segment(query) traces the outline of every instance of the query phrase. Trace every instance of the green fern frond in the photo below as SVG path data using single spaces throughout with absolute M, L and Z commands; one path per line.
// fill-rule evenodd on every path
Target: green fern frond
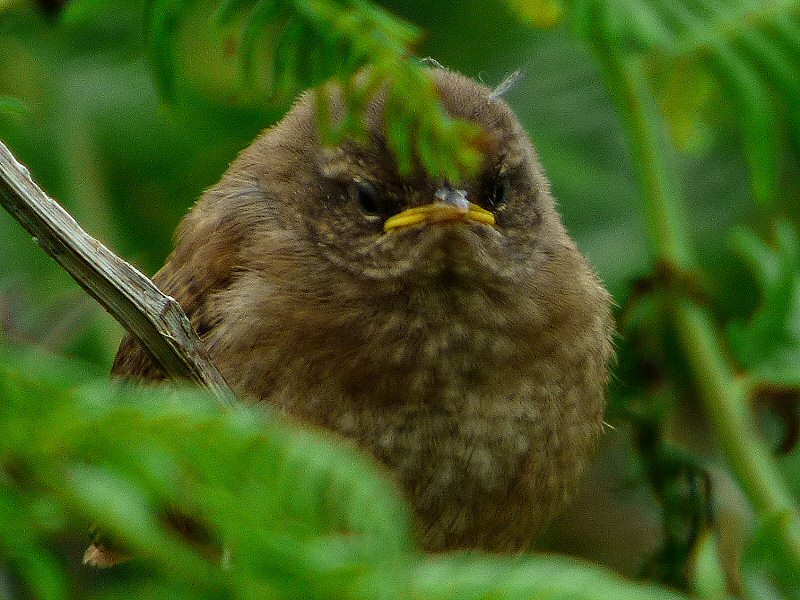
M 420 563 L 412 576 L 411 597 L 441 600 L 468 600 L 491 599 L 526 600 L 534 598 L 581 600 L 680 600 L 688 597 L 661 587 L 629 583 L 598 568 L 569 558 L 556 556 L 529 556 L 517 558 L 493 558 L 470 555 L 447 555 Z
M 476 168 L 481 156 L 477 148 L 480 133 L 474 125 L 454 120 L 441 109 L 437 92 L 424 67 L 411 58 L 410 49 L 419 40 L 420 32 L 414 27 L 398 19 L 379 7 L 363 0 L 227 0 L 220 5 L 212 17 L 212 23 L 220 28 L 230 26 L 238 16 L 245 15 L 240 30 L 238 52 L 244 80 L 255 84 L 259 45 L 269 31 L 269 76 L 272 97 L 284 102 L 304 89 L 315 88 L 331 80 L 340 87 L 347 114 L 337 125 L 328 120 L 327 93 L 317 94 L 320 134 L 326 143 L 335 144 L 347 137 L 362 138 L 364 112 L 373 95 L 385 85 L 387 97 L 386 125 L 390 144 L 402 173 L 410 171 L 414 151 L 427 171 L 453 179 Z
M 38 586 L 37 597 L 61 598 L 66 574 L 52 566 L 46 540 L 92 521 L 142 559 L 154 564 L 153 577 L 184 585 L 201 598 L 232 592 L 234 597 L 253 597 L 245 591 L 273 589 L 282 597 L 292 597 L 294 591 L 332 586 L 339 592 L 366 570 L 412 552 L 406 508 L 391 485 L 378 476 L 366 459 L 330 440 L 244 409 L 222 415 L 207 395 L 196 391 L 122 389 L 100 381 L 87 380 L 71 390 L 39 382 L 37 375 L 10 369 L 7 357 L 0 356 L 0 420 L 6 433 L 0 443 L 0 564 L 10 562 L 25 579 Z M 233 568 L 220 571 L 212 554 L 194 548 L 163 525 L 164 511 L 177 509 L 205 526 L 218 549 L 226 543 L 235 557 Z M 37 369 L 47 372 L 60 366 L 44 358 Z
M 750 168 L 753 193 L 758 201 L 768 201 L 774 197 L 777 183 L 779 155 L 786 128 L 800 129 L 800 48 L 800 0 L 658 0 L 609 2 L 605 0 L 578 0 L 575 5 L 575 22 L 585 35 L 594 25 L 587 22 L 587 14 L 604 14 L 603 24 L 607 38 L 616 50 L 641 63 L 666 111 L 671 131 L 682 145 L 692 145 L 691 134 L 704 135 L 710 129 L 697 122 L 717 115 L 720 102 L 728 101 L 731 113 L 741 132 L 744 150 Z M 698 96 L 694 86 L 699 79 L 711 84 L 714 90 L 703 95 L 705 106 L 701 108 L 696 103 Z M 686 98 L 681 111 L 679 98 Z
M 174 40 L 180 24 L 182 11 L 185 7 L 185 0 L 150 0 L 147 5 L 145 16 L 146 31 L 148 36 L 149 48 L 149 53 L 156 81 L 165 97 L 170 101 L 175 99 L 175 88 L 176 66 Z
M 0 345 L 0 494 L 0 565 L 28 584 L 34 596 L 48 600 L 66 597 L 69 574 L 53 556 L 52 539 L 73 535 L 92 522 L 134 553 L 137 566 L 111 589 L 103 588 L 103 597 L 194 598 L 358 599 L 405 598 L 507 600 L 540 597 L 556 600 L 680 600 L 686 597 L 652 586 L 631 583 L 603 569 L 563 557 L 543 556 L 496 558 L 462 554 L 431 558 L 412 548 L 408 513 L 394 486 L 384 480 L 368 460 L 332 439 L 247 408 L 223 412 L 209 395 L 197 390 L 122 388 L 84 374 L 78 366 L 40 354 L 22 356 Z M 203 525 L 211 542 L 207 548 L 192 544 L 164 524 L 166 511 L 179 512 Z M 224 545 L 230 552 L 227 568 L 221 568 L 219 551 Z
M 800 580 L 797 576 L 797 570 L 781 553 L 775 551 L 774 541 L 789 524 L 790 517 L 783 513 L 774 513 L 768 517 L 759 519 L 755 528 L 744 549 L 741 562 L 745 596 L 751 598 L 767 597 L 792 599 L 800 597 Z
M 385 89 L 388 107 L 385 116 L 390 145 L 402 173 L 408 173 L 416 156 L 428 172 L 454 180 L 477 169 L 481 158 L 482 133 L 474 123 L 453 119 L 442 109 L 438 93 L 424 66 L 412 56 L 412 49 L 421 37 L 419 30 L 367 0 L 222 0 L 210 18 L 211 26 L 221 31 L 238 30 L 236 47 L 243 86 L 249 88 L 266 88 L 273 103 L 285 105 L 301 92 L 331 82 L 341 88 L 346 117 L 335 125 L 326 118 L 320 118 L 321 140 L 333 145 L 348 137 L 359 139 L 364 137 L 364 112 L 375 93 Z M 177 40 L 184 15 L 196 0 L 149 0 L 146 9 L 146 34 L 156 82 L 167 102 L 176 102 L 181 73 Z M 99 11 L 114 9 L 115 0 L 72 0 L 63 18 L 67 21 L 86 19 Z M 317 101 L 324 101 L 324 94 L 316 94 Z
M 775 382 L 799 381 L 800 373 L 797 362 L 800 357 L 800 237 L 795 229 L 787 222 L 778 222 L 775 228 L 773 246 L 769 245 L 749 230 L 741 228 L 734 231 L 733 244 L 754 274 L 761 296 L 761 305 L 748 322 L 735 322 L 730 324 L 728 331 L 732 351 L 741 364 L 757 378 Z

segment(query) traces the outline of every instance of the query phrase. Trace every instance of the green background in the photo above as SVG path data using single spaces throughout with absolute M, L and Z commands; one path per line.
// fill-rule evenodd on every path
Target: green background
M 225 51 L 226 39 L 207 25 L 213 3 L 195 2 L 184 16 L 178 35 L 177 100 L 167 105 L 159 96 L 147 54 L 142 2 L 130 2 L 78 22 L 62 23 L 31 2 L 0 0 L 0 94 L 21 99 L 25 111 L 0 113 L 0 135 L 46 191 L 61 202 L 89 232 L 151 276 L 160 267 L 171 248 L 172 231 L 203 190 L 215 183 L 238 152 L 282 115 L 288 106 L 273 105 L 257 86 L 249 88 L 237 80 L 237 59 Z M 421 27 L 426 36 L 415 51 L 491 86 L 519 67 L 528 73 L 507 98 L 534 142 L 549 177 L 567 227 L 622 308 L 636 283 L 653 272 L 654 264 L 646 232 L 639 189 L 624 132 L 597 60 L 567 23 L 545 30 L 532 27 L 507 4 L 474 0 L 448 3 L 415 0 L 382 3 L 393 13 Z M 768 232 L 776 214 L 797 223 L 798 170 L 795 134 L 787 128 L 780 133 L 787 144 L 778 156 L 780 178 L 772 205 L 753 202 L 749 172 L 736 123 L 736 107 L 725 103 L 724 92 L 714 87 L 710 104 L 720 107 L 689 126 L 709 129 L 674 141 L 681 150 L 670 154 L 687 212 L 687 221 L 702 270 L 703 295 L 721 324 L 746 319 L 759 304 L 760 294 L 755 278 L 732 250 L 731 231 L 744 224 L 760 233 Z M 571 506 L 553 525 L 540 546 L 589 558 L 635 577 L 662 543 L 662 511 L 638 456 L 641 438 L 617 405 L 647 386 L 637 376 L 620 367 L 613 384 L 609 428 L 596 462 Z M 32 346 L 75 359 L 89 372 L 104 374 L 108 370 L 123 329 L 42 252 L 10 216 L 0 212 L 0 343 L 12 348 Z M 740 491 L 720 459 L 706 419 L 680 373 L 683 362 L 666 332 L 664 363 L 670 365 L 672 383 L 658 420 L 665 438 L 701 458 L 713 480 L 720 522 L 726 523 L 725 544 L 736 546 L 752 516 Z M 791 487 L 800 486 L 792 454 L 780 459 Z M 627 363 L 627 339 L 619 337 L 622 368 Z

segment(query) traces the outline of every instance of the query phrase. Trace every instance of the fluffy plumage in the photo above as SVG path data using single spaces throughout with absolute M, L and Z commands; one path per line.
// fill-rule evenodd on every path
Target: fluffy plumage
M 509 107 L 484 87 L 453 72 L 431 70 L 449 114 L 477 122 L 486 132 L 488 153 L 477 178 L 451 183 L 427 176 L 420 167 L 406 177 L 399 174 L 384 137 L 382 97 L 376 97 L 369 110 L 369 143 L 323 150 L 318 143 L 313 98 L 306 94 L 283 121 L 263 134 L 237 158 L 220 182 L 206 193 L 179 226 L 176 249 L 154 281 L 181 303 L 225 378 L 245 401 L 268 403 L 301 420 L 337 432 L 376 457 L 400 483 L 417 514 L 419 542 L 430 551 L 467 547 L 514 552 L 525 548 L 572 489 L 600 432 L 612 328 L 609 297 L 563 227 L 534 149 Z M 412 207 L 430 204 L 442 187 L 463 189 L 468 200 L 493 212 L 496 225 L 460 220 L 383 230 L 384 219 Z M 113 373 L 130 378 L 162 378 L 159 368 L 135 340 L 127 336 L 119 349 Z

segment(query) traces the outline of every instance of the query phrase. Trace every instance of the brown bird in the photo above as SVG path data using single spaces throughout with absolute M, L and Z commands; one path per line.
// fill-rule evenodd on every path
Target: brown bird
M 544 173 L 530 141 L 509 107 L 487 88 L 453 72 L 437 69 L 430 71 L 449 115 L 475 122 L 486 132 L 488 149 L 478 176 L 452 182 L 428 175 L 418 166 L 411 175 L 401 175 L 386 141 L 381 94 L 374 98 L 367 113 L 368 141 L 325 148 L 319 144 L 313 94 L 306 94 L 280 123 L 264 133 L 238 157 L 218 184 L 206 192 L 179 227 L 176 248 L 154 281 L 180 302 L 220 371 L 244 401 L 274 405 L 299 420 L 334 431 L 376 457 L 400 484 L 415 511 L 419 544 L 430 552 L 467 547 L 507 553 L 524 550 L 572 490 L 600 433 L 611 344 L 610 298 L 562 225 Z M 160 368 L 130 335 L 119 348 L 112 372 L 128 378 L 162 379 Z

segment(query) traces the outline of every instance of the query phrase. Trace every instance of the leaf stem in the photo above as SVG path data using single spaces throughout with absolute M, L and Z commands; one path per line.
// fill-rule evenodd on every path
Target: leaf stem
M 693 372 L 696 389 L 715 428 L 718 440 L 735 475 L 758 515 L 763 519 L 779 515 L 784 526 L 780 533 L 784 553 L 793 566 L 800 572 L 800 522 L 795 502 L 783 479 L 768 447 L 756 429 L 754 415 L 749 405 L 746 386 L 736 376 L 734 367 L 725 351 L 719 330 L 710 311 L 678 285 L 671 292 L 670 313 L 687 360 Z M 600 60 L 628 134 L 634 166 L 639 177 L 647 220 L 648 234 L 656 261 L 680 272 L 695 272 L 698 268 L 684 217 L 682 203 L 674 183 L 675 179 L 667 165 L 663 131 L 651 91 L 638 62 L 616 51 L 614 42 L 595 29 L 596 35 L 591 37 L 593 48 Z

